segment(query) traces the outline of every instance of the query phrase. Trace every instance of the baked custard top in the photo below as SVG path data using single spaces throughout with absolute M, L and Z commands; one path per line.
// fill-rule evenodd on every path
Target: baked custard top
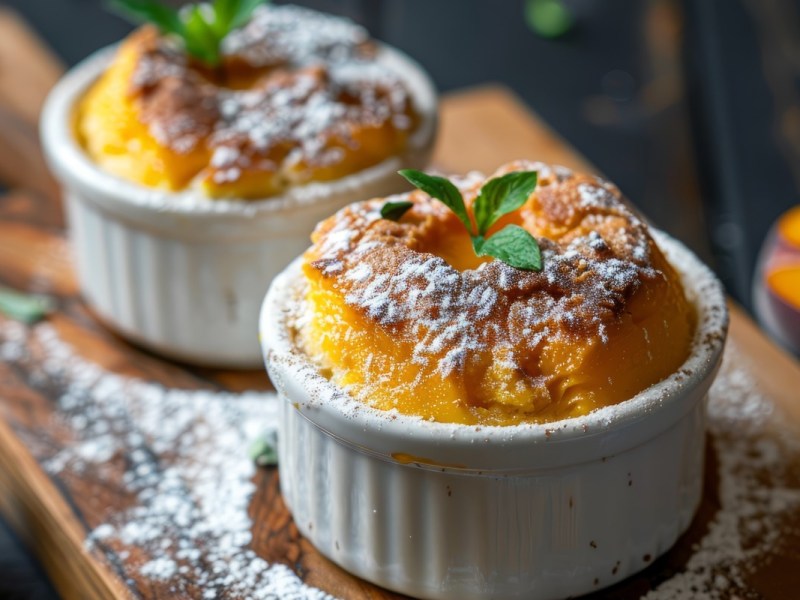
M 522 271 L 499 261 L 475 257 L 466 231 L 452 211 L 418 190 L 403 196 L 414 204 L 398 223 L 380 218 L 381 199 L 349 206 L 318 226 L 304 263 L 307 314 L 298 336 L 305 351 L 340 385 L 371 406 L 445 422 L 500 425 L 559 420 L 625 400 L 676 371 L 688 356 L 695 325 L 695 310 L 685 298 L 680 279 L 650 236 L 647 226 L 631 211 L 615 186 L 598 178 L 540 164 L 520 161 L 503 166 L 494 176 L 518 170 L 538 170 L 540 184 L 522 209 L 501 219 L 489 234 L 513 222 L 535 235 L 543 252 L 543 271 Z M 469 208 L 483 182 L 483 177 L 474 174 L 457 181 Z
M 78 106 L 77 130 L 83 144 L 96 163 L 118 175 L 146 185 L 174 190 L 198 186 L 210 197 L 262 198 L 281 193 L 290 185 L 341 178 L 404 151 L 407 137 L 417 124 L 410 93 L 400 78 L 376 60 L 378 50 L 364 29 L 344 19 L 292 6 L 258 8 L 249 23 L 223 40 L 221 66 L 213 69 L 191 58 L 151 26 L 136 31 L 121 46 L 112 64 Z

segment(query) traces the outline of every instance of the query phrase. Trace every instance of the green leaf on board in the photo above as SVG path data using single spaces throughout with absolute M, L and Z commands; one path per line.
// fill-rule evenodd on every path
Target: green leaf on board
M 32 324 L 42 319 L 52 311 L 54 306 L 54 302 L 52 298 L 46 296 L 26 294 L 5 288 L 0 288 L 0 313 L 12 319 L 28 324 Z

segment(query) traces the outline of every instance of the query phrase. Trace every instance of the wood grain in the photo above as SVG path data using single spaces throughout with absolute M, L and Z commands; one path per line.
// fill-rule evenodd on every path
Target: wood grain
M 562 139 L 541 120 L 534 116 L 526 106 L 509 90 L 501 86 L 491 85 L 452 95 L 446 98 L 441 115 L 440 137 L 432 160 L 444 170 L 455 172 L 464 172 L 477 169 L 488 173 L 505 163 L 516 159 L 535 157 L 540 160 L 587 172 L 598 171 L 583 157 L 570 148 Z
M 267 389 L 270 385 L 264 374 L 196 369 L 162 360 L 123 341 L 98 324 L 79 297 L 64 236 L 57 192 L 43 166 L 34 124 L 44 95 L 59 73 L 59 65 L 13 15 L 0 10 L 0 68 L 10 69 L 0 75 L 0 179 L 15 189 L 0 201 L 0 283 L 56 295 L 60 304 L 51 322 L 59 337 L 87 359 L 112 372 L 187 389 Z M 127 491 L 112 480 L 47 475 L 40 464 L 68 441 L 70 432 L 59 426 L 53 399 L 64 390 L 37 387 L 36 361 L 23 368 L 0 363 L 0 509 L 39 557 L 62 595 L 67 598 L 171 598 L 173 592 L 156 582 L 123 577 L 125 560 L 110 547 L 87 551 L 84 542 L 87 531 L 99 525 L 108 510 L 120 510 L 132 501 Z M 441 135 L 434 162 L 445 169 L 462 172 L 472 169 L 488 171 L 513 158 L 532 157 L 585 170 L 594 169 L 504 88 L 485 87 L 448 96 L 443 100 Z M 253 550 L 267 561 L 285 563 L 309 583 L 343 598 L 374 599 L 399 597 L 357 579 L 330 563 L 300 536 L 280 496 L 277 470 L 261 469 L 256 476 L 257 491 L 249 508 L 253 523 Z M 731 336 L 758 374 L 764 390 L 786 414 L 786 419 L 800 426 L 800 365 L 772 345 L 740 310 L 733 306 Z M 705 493 L 698 517 L 676 547 L 640 574 L 599 595 L 611 598 L 637 598 L 679 571 L 692 554 L 692 545 L 701 539 L 720 505 L 717 491 L 716 458 L 711 450 L 707 455 Z M 26 83 L 25 90 L 14 90 L 12 68 Z

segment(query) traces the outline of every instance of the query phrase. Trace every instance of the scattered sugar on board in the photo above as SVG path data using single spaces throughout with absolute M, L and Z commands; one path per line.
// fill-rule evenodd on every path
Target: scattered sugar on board
M 200 586 L 205 598 L 326 598 L 321 591 L 305 586 L 292 571 L 281 565 L 270 565 L 249 550 L 251 525 L 247 510 L 253 491 L 254 466 L 247 456 L 248 441 L 276 419 L 276 398 L 268 394 L 233 394 L 172 389 L 115 375 L 77 357 L 47 324 L 29 328 L 5 322 L 0 325 L 0 359 L 29 373 L 38 388 L 64 390 L 58 399 L 58 419 L 73 430 L 74 440 L 44 466 L 55 476 L 91 473 L 100 480 L 114 474 L 103 465 L 119 452 L 130 458 L 123 482 L 137 500 L 129 509 L 112 515 L 89 535 L 87 543 L 114 557 L 123 570 L 135 569 L 138 576 L 171 584 L 175 593 L 188 594 L 186 585 Z M 718 461 L 720 507 L 683 569 L 645 596 L 650 600 L 749 597 L 747 574 L 780 549 L 778 543 L 783 514 L 800 507 L 800 488 L 783 474 L 800 455 L 800 444 L 787 432 L 777 437 L 773 404 L 759 391 L 735 347 L 728 347 L 724 364 L 710 393 L 708 424 Z M 145 552 L 148 561 L 134 564 L 126 558 Z
M 773 404 L 758 389 L 736 348 L 729 345 L 721 370 L 709 394 L 708 422 L 718 463 L 720 509 L 709 525 L 707 533 L 696 546 L 683 571 L 668 580 L 646 596 L 647 600 L 677 600 L 687 598 L 717 599 L 754 597 L 746 583 L 747 576 L 772 554 L 780 554 L 779 539 L 783 519 L 788 512 L 800 508 L 800 489 L 787 476 L 787 471 L 800 460 L 800 447 L 795 432 L 777 430 Z
M 247 511 L 256 486 L 251 482 L 256 468 L 247 453 L 251 443 L 268 428 L 276 426 L 278 417 L 277 397 L 271 393 L 233 393 L 174 389 L 110 373 L 74 354 L 47 323 L 31 329 L 8 322 L 0 324 L 0 359 L 31 373 L 31 386 L 57 391 L 57 420 L 69 429 L 73 439 L 43 465 L 52 476 L 81 476 L 118 486 L 120 457 L 124 457 L 123 487 L 134 499 L 128 508 L 105 516 L 106 522 L 93 529 L 86 541 L 87 547 L 102 551 L 126 575 L 167 584 L 172 593 L 180 597 L 197 597 L 199 588 L 203 598 L 312 599 L 330 598 L 323 592 L 305 585 L 287 566 L 265 562 L 250 549 L 252 523 Z M 133 555 L 147 559 L 124 560 Z M 107 463 L 116 458 L 114 470 Z

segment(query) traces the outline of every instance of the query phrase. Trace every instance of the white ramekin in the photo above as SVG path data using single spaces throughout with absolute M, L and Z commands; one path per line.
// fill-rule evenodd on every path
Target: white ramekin
M 209 200 L 195 192 L 173 193 L 140 186 L 103 171 L 86 154 L 74 136 L 74 105 L 111 62 L 115 48 L 103 49 L 71 70 L 53 89 L 44 107 L 41 123 L 42 142 L 49 165 L 63 186 L 73 250 L 83 295 L 104 323 L 143 346 L 173 358 L 212 366 L 255 367 L 262 363 L 257 334 L 258 308 L 271 279 L 308 246 L 310 234 L 317 223 L 350 202 L 401 191 L 407 186 L 395 172 L 402 168 L 422 168 L 430 157 L 437 124 L 437 96 L 430 78 L 414 61 L 392 47 L 380 46 L 376 61 L 400 76 L 407 84 L 423 121 L 409 139 L 408 150 L 375 166 L 332 182 L 316 183 L 292 189 L 286 195 L 261 201 Z
M 690 356 L 678 372 L 627 401 L 581 417 L 548 424 L 504 427 L 479 427 L 426 422 L 416 418 L 374 410 L 348 396 L 321 375 L 295 346 L 290 322 L 302 282 L 297 261 L 273 282 L 261 311 L 261 330 L 268 371 L 283 400 L 279 453 L 282 492 L 299 529 L 327 557 L 355 574 L 390 589 L 422 598 L 563 598 L 606 587 L 639 570 L 670 548 L 692 519 L 701 498 L 704 445 L 704 399 L 719 365 L 727 328 L 726 298 L 716 278 L 688 249 L 665 235 L 656 233 L 659 244 L 680 273 L 690 301 L 697 307 L 699 324 Z

